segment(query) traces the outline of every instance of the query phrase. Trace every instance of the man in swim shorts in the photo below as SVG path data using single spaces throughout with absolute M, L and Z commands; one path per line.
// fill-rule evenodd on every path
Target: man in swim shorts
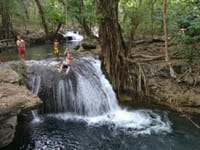
M 23 39 L 22 39 L 18 34 L 16 43 L 18 47 L 18 53 L 21 61 L 24 61 L 25 55 L 25 51 L 26 53 L 25 48 L 25 43 Z
M 58 39 L 55 39 L 54 42 L 54 53 L 58 59 L 59 56 L 59 43 Z
M 65 55 L 65 59 L 61 65 L 58 71 L 61 72 L 64 68 L 65 70 L 65 74 L 67 75 L 69 73 L 71 66 L 71 65 L 73 58 L 72 54 L 67 50 L 65 50 L 64 55 Z

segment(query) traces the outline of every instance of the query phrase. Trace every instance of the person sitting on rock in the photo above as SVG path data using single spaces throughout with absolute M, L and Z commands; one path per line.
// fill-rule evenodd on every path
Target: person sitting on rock
M 67 50 L 65 50 L 64 55 L 65 55 L 65 59 L 61 65 L 58 71 L 61 72 L 64 68 L 65 70 L 65 74 L 67 75 L 69 73 L 71 66 L 71 65 L 73 58 L 72 54 Z

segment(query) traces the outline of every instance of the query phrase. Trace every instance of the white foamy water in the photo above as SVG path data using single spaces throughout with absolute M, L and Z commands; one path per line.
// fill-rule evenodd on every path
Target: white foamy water
M 32 76 L 30 84 L 31 84 L 31 91 L 34 93 L 32 94 L 38 95 L 40 88 L 41 81 L 41 77 L 37 75 L 36 76 Z M 41 120 L 39 116 L 38 117 L 38 112 L 37 111 L 39 110 L 32 110 L 31 113 L 32 111 L 33 118 L 32 123 L 37 123 L 41 122 Z
M 163 133 L 168 133 L 172 132 L 171 125 L 171 123 L 168 118 L 166 113 L 164 113 L 162 117 L 158 114 L 150 110 L 140 110 L 130 111 L 119 109 L 120 110 L 110 112 L 103 115 L 92 117 L 88 117 L 84 116 L 76 115 L 69 113 L 51 114 L 47 116 L 58 118 L 57 119 L 76 121 L 85 121 L 88 125 L 89 126 L 99 126 L 106 125 L 110 126 L 114 130 L 121 130 L 128 133 L 135 135 L 149 134 L 156 133 L 156 134 Z
M 121 109 L 117 102 L 116 96 L 109 82 L 105 77 L 101 70 L 101 65 L 100 61 L 93 58 L 83 57 L 84 58 L 74 59 L 71 69 L 73 76 L 60 79 L 56 80 L 55 85 L 52 96 L 53 98 L 49 106 L 56 106 L 50 109 L 55 109 L 66 113 L 62 113 L 50 114 L 49 116 L 64 120 L 82 121 L 86 122 L 90 126 L 98 126 L 107 125 L 114 130 L 118 130 L 130 133 L 136 135 L 142 134 L 161 133 L 170 133 L 172 129 L 171 128 L 171 124 L 168 118 L 166 113 L 162 114 L 158 114 L 150 110 L 137 110 L 129 111 L 125 109 Z M 51 60 L 46 61 L 31 61 L 26 63 L 30 66 L 35 64 L 45 66 L 53 71 L 56 71 L 57 63 L 52 63 Z M 51 83 L 55 77 L 50 73 L 43 78 L 49 82 L 45 83 L 47 84 Z M 34 87 L 35 91 L 39 91 L 38 87 Z M 52 78 L 49 81 L 50 74 Z M 42 75 L 48 71 L 44 71 Z M 52 84 L 50 87 L 54 86 Z

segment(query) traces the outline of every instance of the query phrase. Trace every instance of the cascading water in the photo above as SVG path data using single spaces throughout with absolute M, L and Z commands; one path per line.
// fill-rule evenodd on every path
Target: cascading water
M 100 115 L 113 110 L 119 109 L 116 98 L 111 86 L 105 78 L 100 69 L 100 62 L 94 59 L 90 58 L 82 58 L 73 61 L 73 65 L 70 74 L 67 76 L 63 74 L 59 74 L 54 65 L 49 61 L 43 61 L 37 62 L 38 61 L 33 61 L 26 63 L 31 66 L 29 68 L 33 74 L 31 75 L 32 81 L 31 79 L 32 84 L 31 88 L 32 90 L 39 89 L 38 84 L 42 87 L 38 94 L 44 102 L 43 112 L 48 113 L 71 112 L 75 114 L 90 116 L 95 116 Z M 35 79 L 40 78 L 40 81 Z
M 31 77 L 30 81 L 31 91 L 34 93 L 32 94 L 38 95 L 40 88 L 41 79 L 40 76 L 36 75 L 35 75 Z M 37 110 L 32 110 L 32 114 L 34 118 L 35 123 L 36 122 L 39 122 L 40 121 Z
M 40 121 L 33 121 L 29 123 L 24 123 L 19 120 L 17 128 L 14 142 L 2 150 L 28 150 L 32 149 L 37 150 L 101 150 L 157 150 L 200 150 L 200 136 L 199 129 L 195 128 L 188 120 L 176 113 L 169 110 L 165 111 L 153 108 L 152 110 L 144 109 L 137 109 L 126 110 L 119 107 L 117 103 L 116 98 L 111 86 L 102 73 L 100 67 L 100 61 L 90 58 L 74 58 L 69 75 L 59 74 L 57 70 L 59 64 L 52 59 L 39 61 L 26 61 L 30 84 L 30 89 L 43 100 L 43 106 L 38 112 Z M 53 53 L 51 52 L 52 44 L 45 49 L 40 47 L 36 49 L 35 47 L 27 49 L 27 54 L 37 54 L 37 58 L 49 57 Z M 35 55 L 31 55 L 31 59 L 36 59 Z M 172 125 L 167 116 L 174 124 Z M 13 54 L 7 54 L 13 57 Z
M 63 73 L 58 73 L 57 69 L 59 66 L 59 64 L 51 60 L 35 61 L 28 61 L 27 64 L 29 69 L 30 77 L 35 80 L 31 80 L 32 84 L 32 91 L 39 91 L 38 96 L 42 99 L 44 104 L 42 110 L 41 108 L 40 113 L 46 113 L 51 114 L 48 116 L 59 118 L 66 120 L 71 119 L 79 119 L 84 120 L 90 125 L 95 125 L 110 124 L 115 127 L 121 130 L 127 130 L 134 134 L 147 134 L 163 132 L 171 132 L 170 123 L 168 119 L 167 114 L 159 115 L 150 110 L 138 110 L 132 111 L 122 110 L 119 106 L 114 92 L 111 86 L 102 73 L 100 65 L 100 61 L 95 59 L 91 57 L 82 57 L 73 60 L 70 72 L 67 76 Z M 38 86 L 40 83 L 40 91 Z M 32 83 L 36 81 L 38 83 Z M 40 78 L 36 80 L 36 78 Z

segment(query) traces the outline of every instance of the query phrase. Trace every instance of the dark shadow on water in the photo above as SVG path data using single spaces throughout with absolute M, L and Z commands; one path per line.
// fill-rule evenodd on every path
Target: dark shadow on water
M 169 112 L 169 118 L 173 123 L 172 127 L 174 132 L 166 134 L 161 134 L 141 135 L 135 136 L 127 133 L 121 130 L 115 130 L 112 126 L 108 125 L 96 126 L 88 126 L 86 122 L 82 121 L 72 120 L 65 120 L 44 116 L 42 123 L 37 123 L 33 124 L 28 122 L 24 124 L 19 122 L 17 129 L 15 141 L 11 144 L 2 150 L 6 150 L 21 149 L 23 150 L 28 149 L 65 149 L 69 150 L 73 149 L 78 150 L 103 150 L 101 149 L 110 150 L 138 150 L 142 149 L 147 150 L 200 150 L 200 130 L 196 128 L 187 120 L 181 117 L 177 114 L 173 112 Z

